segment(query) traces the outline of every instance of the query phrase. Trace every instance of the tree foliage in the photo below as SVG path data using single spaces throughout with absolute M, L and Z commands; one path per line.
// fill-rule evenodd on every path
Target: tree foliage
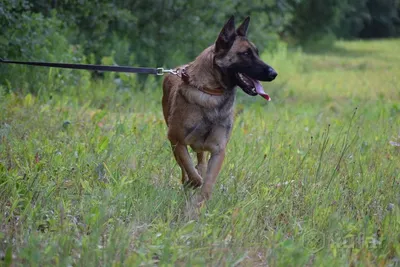
M 300 43 L 309 43 L 310 41 L 314 42 L 323 37 L 331 35 L 333 30 L 338 24 L 342 15 L 341 12 L 346 0 L 327 0 L 323 1 L 317 0 L 303 0 L 301 1 L 295 0 L 288 1 L 292 8 L 292 12 L 293 18 L 290 24 L 287 28 L 290 34 Z
M 382 38 L 389 37 L 398 36 L 400 32 L 400 19 L 399 15 L 400 9 L 400 1 L 396 0 L 370 0 L 365 3 L 365 6 L 368 10 L 370 15 L 370 19 L 366 22 L 362 30 L 360 31 L 358 36 L 362 38 Z
M 277 30 L 283 28 L 285 21 L 278 4 L 273 1 L 253 1 L 249 4 L 242 1 L 225 1 L 215 2 L 193 1 L 140 0 L 114 1 L 99 0 L 85 1 L 80 0 L 58 1 L 38 0 L 30 3 L 22 1 L 21 5 L 26 6 L 23 12 L 40 13 L 47 17 L 54 17 L 63 22 L 68 29 L 68 38 L 71 43 L 81 45 L 86 55 L 93 54 L 98 62 L 104 57 L 112 54 L 118 64 L 162 65 L 167 63 L 171 65 L 181 64 L 197 55 L 203 49 L 215 40 L 222 25 L 231 14 L 235 14 L 238 19 L 242 19 L 248 15 L 252 15 L 252 20 L 251 32 L 257 32 L 251 38 L 265 47 L 272 47 L 278 39 Z
M 308 46 L 312 44 L 325 43 L 332 44 L 335 38 L 374 38 L 400 36 L 400 0 L 259 0 L 246 1 L 232 0 L 212 1 L 172 0 L 51 0 L 37 0 L 33 1 L 21 0 L 0 1 L 0 57 L 15 59 L 43 60 L 67 62 L 102 63 L 105 59 L 110 64 L 131 65 L 153 67 L 160 66 L 173 67 L 190 61 L 203 49 L 214 42 L 221 27 L 229 16 L 233 14 L 239 20 L 251 15 L 250 38 L 262 49 L 273 49 L 281 40 L 294 40 L 297 45 Z M 5 84 L 11 68 L 0 67 L 0 84 Z

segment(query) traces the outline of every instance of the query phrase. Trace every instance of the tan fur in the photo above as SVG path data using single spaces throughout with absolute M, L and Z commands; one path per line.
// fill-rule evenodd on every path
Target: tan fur
M 259 70 L 260 66 L 269 67 L 258 58 L 258 52 L 255 46 L 247 40 L 246 35 L 249 19 L 248 17 L 235 31 L 233 16 L 223 28 L 215 44 L 207 48 L 192 62 L 185 67 L 188 79 L 172 74 L 166 75 L 163 84 L 163 94 L 162 103 L 164 117 L 168 127 L 168 138 L 171 143 L 174 156 L 182 171 L 182 183 L 201 188 L 200 193 L 196 199 L 197 205 L 209 199 L 218 174 L 219 174 L 225 155 L 225 150 L 231 134 L 233 124 L 236 80 L 229 72 L 231 66 L 238 66 L 246 68 Z M 197 165 L 195 166 L 188 151 L 188 145 L 197 153 Z M 206 93 L 202 88 L 214 89 L 218 87 L 222 95 L 214 95 Z M 244 56 L 245 51 L 249 51 L 254 56 Z M 208 161 L 205 153 L 211 153 Z
M 227 143 L 231 133 L 233 121 L 233 108 L 235 97 L 234 88 L 226 88 L 221 79 L 219 72 L 215 71 L 213 61 L 213 53 L 214 45 L 204 50 L 187 68 L 187 72 L 190 78 L 189 83 L 185 83 L 179 76 L 169 74 L 165 77 L 163 87 L 164 93 L 162 101 L 164 115 L 168 128 L 168 137 L 171 142 L 175 157 L 182 169 L 182 182 L 188 182 L 195 187 L 203 185 L 201 195 L 206 199 L 210 197 L 211 191 L 222 164 Z M 202 87 L 213 88 L 224 87 L 224 94 L 220 96 L 215 96 L 207 94 L 199 90 Z M 199 153 L 198 157 L 200 161 L 196 169 L 194 166 L 187 150 L 187 146 L 191 146 L 193 150 Z M 210 152 L 211 156 L 207 165 L 204 152 Z

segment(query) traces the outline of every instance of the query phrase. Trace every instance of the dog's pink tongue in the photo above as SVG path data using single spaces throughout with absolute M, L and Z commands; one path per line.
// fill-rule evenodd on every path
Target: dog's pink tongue
M 261 96 L 268 101 L 272 101 L 271 100 L 270 96 L 266 93 L 265 92 L 263 89 L 262 85 L 261 84 L 258 80 L 254 80 L 252 79 L 254 85 L 257 93 Z

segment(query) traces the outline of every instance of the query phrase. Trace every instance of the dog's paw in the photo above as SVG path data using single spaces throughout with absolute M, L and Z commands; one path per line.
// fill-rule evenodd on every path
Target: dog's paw
M 194 188 L 194 189 L 202 186 L 203 182 L 203 179 L 199 176 L 197 177 L 189 177 L 189 178 L 184 185 L 186 187 Z
M 195 166 L 196 169 L 201 177 L 205 177 L 207 169 L 207 164 L 199 164 Z
M 199 217 L 202 211 L 206 206 L 206 202 L 205 198 L 198 194 L 193 194 L 186 202 L 186 204 L 184 212 L 185 217 L 190 220 L 197 220 Z
M 200 210 L 201 209 L 205 206 L 206 200 L 205 198 L 199 195 L 196 200 L 195 204 L 197 208 L 198 209 Z

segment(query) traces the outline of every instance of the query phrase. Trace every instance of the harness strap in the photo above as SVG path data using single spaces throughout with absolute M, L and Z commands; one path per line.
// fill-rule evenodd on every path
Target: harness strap
M 8 60 L 0 58 L 0 63 L 11 64 L 29 65 L 33 66 L 50 67 L 62 68 L 71 69 L 90 70 L 95 71 L 106 71 L 117 72 L 134 73 L 147 74 L 162 75 L 165 73 L 173 73 L 173 70 L 166 70 L 162 68 L 144 68 L 140 67 L 118 66 L 102 65 L 80 64 L 61 63 L 39 62 L 32 62 L 20 61 Z

